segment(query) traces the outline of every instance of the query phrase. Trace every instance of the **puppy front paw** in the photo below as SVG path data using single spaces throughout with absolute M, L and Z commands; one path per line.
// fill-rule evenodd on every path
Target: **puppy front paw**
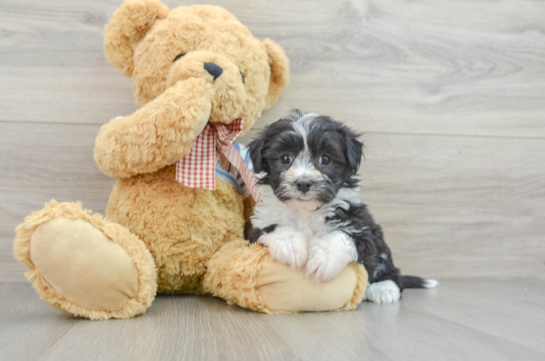
M 259 238 L 258 242 L 269 248 L 269 252 L 275 260 L 290 266 L 293 268 L 299 268 L 303 266 L 307 260 L 307 245 L 306 238 L 303 234 L 290 229 L 286 230 L 279 229 L 272 233 L 263 235 Z
M 399 288 L 395 282 L 391 280 L 384 281 L 373 283 L 369 285 L 365 293 L 365 298 L 369 301 L 376 303 L 393 303 L 398 302 L 401 296 L 401 292 Z
M 358 256 L 354 243 L 350 237 L 342 232 L 336 231 L 326 235 L 320 239 L 316 238 L 312 240 L 308 252 L 308 258 L 306 266 L 306 275 L 314 277 L 315 282 L 322 282 L 330 280 L 334 278 L 352 261 L 356 261 Z
M 308 259 L 306 265 L 306 276 L 312 276 L 317 283 L 331 280 L 339 274 L 350 261 L 345 257 L 340 257 L 339 253 L 332 252 L 314 244 L 313 246 L 309 247 L 308 254 Z

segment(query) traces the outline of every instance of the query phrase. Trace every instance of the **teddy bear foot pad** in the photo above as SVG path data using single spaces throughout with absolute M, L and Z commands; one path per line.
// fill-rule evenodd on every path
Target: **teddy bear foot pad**
M 157 288 L 156 281 L 156 271 L 152 256 L 141 240 L 120 225 L 106 221 L 99 215 L 92 215 L 77 203 L 59 203 L 53 201 L 42 210 L 34 213 L 18 227 L 14 247 L 16 258 L 30 269 L 25 274 L 41 297 L 55 307 L 73 314 L 93 319 L 126 318 L 145 312 L 153 300 Z

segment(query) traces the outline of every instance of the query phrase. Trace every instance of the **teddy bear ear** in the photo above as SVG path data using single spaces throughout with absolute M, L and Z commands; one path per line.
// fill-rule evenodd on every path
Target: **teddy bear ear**
M 168 8 L 157 0 L 125 0 L 121 6 L 114 13 L 105 28 L 104 39 L 104 44 L 105 54 L 108 62 L 120 70 L 127 76 L 131 77 L 134 67 L 133 52 L 135 47 L 138 43 L 152 27 L 158 19 L 163 19 L 167 17 L 169 11 Z
M 262 42 L 267 52 L 269 59 L 269 63 L 271 70 L 271 76 L 268 95 L 266 101 L 265 109 L 272 107 L 289 84 L 290 71 L 289 66 L 289 60 L 285 54 L 284 50 L 277 44 L 268 38 L 262 41 Z

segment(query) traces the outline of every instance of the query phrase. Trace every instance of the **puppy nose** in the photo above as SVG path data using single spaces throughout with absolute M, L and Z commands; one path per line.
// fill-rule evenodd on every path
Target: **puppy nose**
M 209 74 L 213 76 L 213 80 L 214 80 L 220 76 L 222 74 L 223 70 L 222 68 L 214 63 L 210 62 L 205 62 L 204 64 L 204 68 Z
M 312 182 L 309 180 L 305 180 L 305 179 L 297 182 L 297 189 L 303 193 L 305 193 L 309 191 L 312 185 Z

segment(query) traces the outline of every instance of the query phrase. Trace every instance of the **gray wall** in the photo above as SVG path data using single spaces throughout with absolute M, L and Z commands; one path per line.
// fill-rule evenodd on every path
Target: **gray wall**
M 443 0 L 311 1 L 228 0 L 215 2 L 235 14 L 258 38 L 274 38 L 286 51 L 292 63 L 292 83 L 279 103 L 259 120 L 256 131 L 295 107 L 331 115 L 365 132 L 366 159 L 361 170 L 363 184 L 361 195 L 383 228 L 398 265 L 407 273 L 445 278 L 492 277 L 545 277 L 545 3 L 537 1 L 457 1 Z M 102 175 L 94 163 L 92 151 L 99 126 L 113 117 L 132 113 L 136 108 L 129 80 L 105 61 L 102 48 L 102 28 L 121 1 L 38 1 L 0 0 L 0 282 L 24 282 L 23 268 L 12 259 L 12 242 L 15 226 L 49 200 L 82 201 L 85 207 L 103 213 L 114 180 Z M 164 1 L 170 7 L 198 2 L 194 1 Z

